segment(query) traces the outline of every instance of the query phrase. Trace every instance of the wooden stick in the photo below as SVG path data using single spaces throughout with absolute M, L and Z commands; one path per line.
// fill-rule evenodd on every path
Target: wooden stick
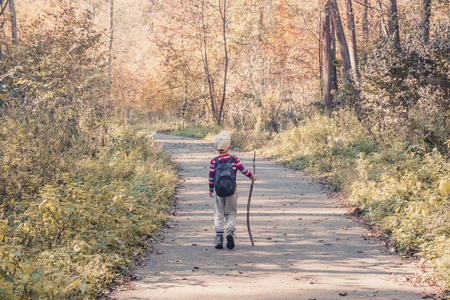
M 248 201 L 247 208 L 247 225 L 249 236 L 251 241 L 251 245 L 254 246 L 254 243 L 250 227 L 250 206 L 252 193 L 253 189 L 254 181 L 252 181 L 250 188 Z M 253 163 L 253 175 L 255 175 L 255 160 L 256 154 L 254 150 Z

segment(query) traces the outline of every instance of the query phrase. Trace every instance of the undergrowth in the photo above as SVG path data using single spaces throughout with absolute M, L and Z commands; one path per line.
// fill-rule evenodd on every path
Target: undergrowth
M 193 124 L 192 124 L 181 126 L 171 131 L 171 134 L 177 135 L 194 138 L 201 139 L 203 139 L 212 133 L 217 133 L 221 130 L 219 125 L 211 125 L 204 123 L 195 123 Z
M 0 89 L 0 299 L 93 299 L 100 294 L 127 269 L 136 256 L 148 247 L 148 241 L 168 216 L 177 174 L 168 159 L 147 135 L 117 117 L 117 111 L 111 108 L 109 79 L 103 74 L 105 58 L 100 33 L 93 31 L 92 14 L 76 11 L 72 6 L 39 13 L 21 26 L 21 43 L 11 49 L 2 47 L 10 49 L 0 57 L 3 68 Z
M 52 182 L 36 188 L 34 196 L 30 193 L 24 200 L 16 203 L 13 211 L 3 216 L 0 222 L 0 269 L 2 276 L 0 283 L 0 290 L 5 298 L 16 299 L 68 299 L 94 297 L 105 290 L 119 275 L 119 271 L 127 268 L 136 255 L 148 249 L 147 241 L 168 217 L 176 176 L 175 172 L 169 164 L 168 158 L 157 149 L 150 138 L 130 128 L 114 126 L 107 136 L 107 144 L 97 149 L 97 158 L 87 157 L 76 162 L 76 168 L 72 171 L 56 173 Z M 8 170 L 8 165 L 3 171 L 13 174 L 14 170 Z M 3 152 L 4 159 L 12 154 Z M 3 183 L 8 179 L 3 178 Z
M 428 280 L 435 280 L 445 289 L 450 289 L 450 216 L 450 163 L 444 155 L 436 149 L 429 153 L 419 148 L 391 139 L 389 143 L 381 147 L 351 112 L 342 111 L 329 115 L 317 113 L 307 118 L 298 126 L 280 133 L 262 150 L 263 154 L 294 167 L 322 177 L 327 180 L 337 190 L 347 196 L 351 202 L 360 207 L 364 217 L 369 224 L 379 226 L 391 242 L 392 250 L 417 255 L 431 268 L 423 277 Z

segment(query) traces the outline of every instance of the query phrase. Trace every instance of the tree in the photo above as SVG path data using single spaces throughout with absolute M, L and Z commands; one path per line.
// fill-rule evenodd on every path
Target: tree
M 205 17 L 205 1 L 203 0 L 201 2 L 201 10 L 202 32 L 202 38 L 203 48 L 201 52 L 202 54 L 202 59 L 204 71 L 207 79 L 209 92 L 211 113 L 214 120 L 218 120 L 216 106 L 215 101 L 214 88 L 213 79 L 210 73 L 208 61 L 208 56 L 207 35 L 207 31 Z
M 228 60 L 229 62 L 228 53 L 227 40 L 226 33 L 227 19 L 226 21 L 227 4 L 227 0 L 224 0 L 223 5 L 221 4 L 221 0 L 219 0 L 219 9 L 222 22 L 222 30 L 224 49 L 224 56 L 225 64 L 224 69 L 223 90 L 221 104 L 218 119 L 217 121 L 221 124 L 223 116 L 223 111 L 226 95 L 227 78 L 228 68 Z
M 109 27 L 108 32 L 109 32 L 108 36 L 107 49 L 107 55 L 106 59 L 107 69 L 108 76 L 111 78 L 111 74 L 112 56 L 112 49 L 114 34 L 114 0 L 109 0 Z
M 9 0 L 9 7 L 10 11 L 11 25 L 12 41 L 13 45 L 17 45 L 18 43 L 17 27 L 16 16 L 14 0 Z
M 349 75 L 351 70 L 351 65 L 349 52 L 346 40 L 345 35 L 340 16 L 339 11 L 336 0 L 331 0 L 331 14 L 333 22 L 336 32 L 336 36 L 339 43 L 339 47 L 343 65 L 344 73 Z
M 323 48 L 323 63 L 324 83 L 323 81 L 324 89 L 325 105 L 330 109 L 333 99 L 333 95 L 332 91 L 333 87 L 333 72 L 332 70 L 333 66 L 332 45 L 331 39 L 335 37 L 331 35 L 331 10 L 331 1 L 327 0 L 324 6 L 322 17 L 322 26 Z
M 365 43 L 366 42 L 369 40 L 369 25 L 368 16 L 369 0 L 364 0 L 363 6 L 362 25 L 362 37 Z
M 355 26 L 353 10 L 352 5 L 352 1 L 350 0 L 346 0 L 347 21 L 347 25 L 349 37 L 349 52 L 352 71 L 353 78 L 355 82 L 359 82 L 359 72 L 358 68 L 357 49 L 356 33 Z
M 428 43 L 429 39 L 430 31 L 430 26 L 431 6 L 431 0 L 421 0 L 420 25 L 419 23 L 422 37 L 425 43 Z
M 389 38 L 393 39 L 394 45 L 396 48 L 400 47 L 399 23 L 398 15 L 397 2 L 396 0 L 395 0 L 386 0 L 387 11 L 388 17 L 388 30 Z

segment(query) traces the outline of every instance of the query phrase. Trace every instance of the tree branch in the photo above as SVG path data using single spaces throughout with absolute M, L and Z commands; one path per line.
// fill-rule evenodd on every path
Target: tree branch
M 375 7 L 368 5 L 365 4 L 360 2 L 357 0 L 353 0 L 354 2 L 358 4 L 371 9 L 376 11 L 381 12 L 381 10 Z

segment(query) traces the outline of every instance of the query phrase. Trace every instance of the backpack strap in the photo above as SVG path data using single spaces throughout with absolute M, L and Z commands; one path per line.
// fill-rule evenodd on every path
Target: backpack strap
M 220 162 L 217 156 L 216 158 L 215 156 L 214 160 L 216 164 L 215 165 L 215 169 L 220 163 Z
M 214 160 L 216 164 L 215 163 L 215 168 L 221 163 L 219 159 L 217 158 L 219 157 L 215 157 Z M 231 156 L 230 154 L 230 157 L 227 161 L 231 164 L 232 162 L 235 158 L 235 156 Z

